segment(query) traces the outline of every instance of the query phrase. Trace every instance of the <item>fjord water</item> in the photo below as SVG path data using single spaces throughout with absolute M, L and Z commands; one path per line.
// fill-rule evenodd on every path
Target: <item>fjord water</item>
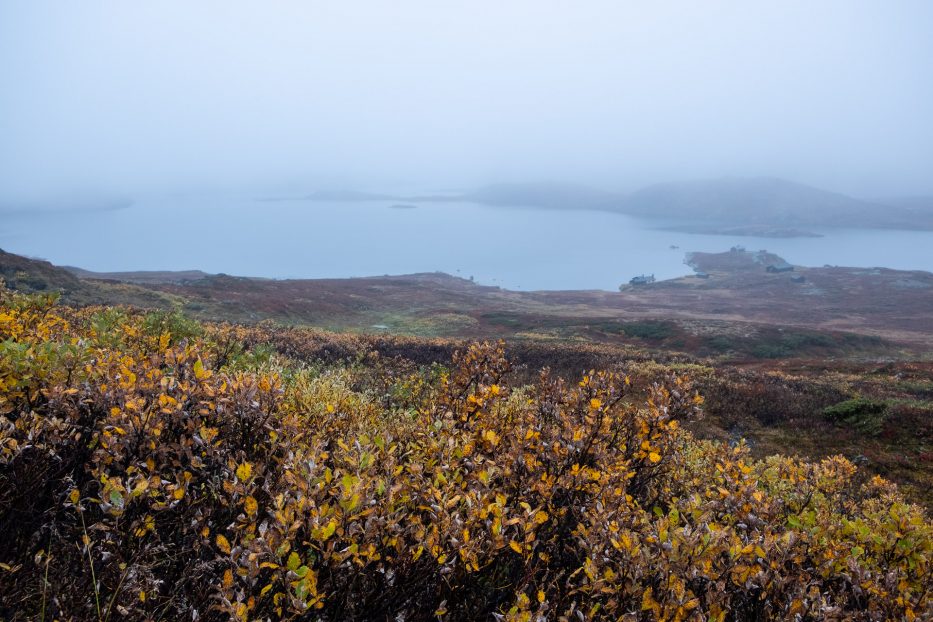
M 642 272 L 663 280 L 692 272 L 683 262 L 687 251 L 720 252 L 738 243 L 751 250 L 768 249 L 795 264 L 813 266 L 830 265 L 933 270 L 933 232 L 882 230 L 838 230 L 824 233 L 826 237 L 783 239 L 691 234 L 661 230 L 655 223 L 608 212 L 489 207 L 467 202 L 419 202 L 416 209 L 391 209 L 392 201 L 337 202 L 293 200 L 260 202 L 252 197 L 210 196 L 146 197 L 121 210 L 5 214 L 0 222 L 0 249 L 97 271 L 197 269 L 243 276 L 282 278 L 332 278 L 439 271 L 510 289 L 613 289 Z

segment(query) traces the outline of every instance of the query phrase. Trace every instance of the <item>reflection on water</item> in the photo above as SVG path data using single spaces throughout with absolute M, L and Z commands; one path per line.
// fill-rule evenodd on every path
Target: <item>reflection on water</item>
M 933 270 L 933 232 L 889 231 L 834 231 L 821 238 L 775 239 L 687 234 L 654 229 L 651 223 L 607 212 L 506 209 L 457 202 L 417 203 L 418 209 L 390 209 L 391 201 L 357 202 L 255 201 L 250 198 L 212 197 L 145 198 L 120 211 L 5 216 L 0 224 L 0 243 L 5 250 L 98 271 L 199 269 L 238 275 L 289 278 L 342 277 L 441 271 L 512 289 L 613 289 L 637 274 L 653 274 L 660 280 L 691 272 L 682 262 L 686 251 L 723 251 L 738 243 L 750 250 L 767 249 L 798 265 L 838 265 Z

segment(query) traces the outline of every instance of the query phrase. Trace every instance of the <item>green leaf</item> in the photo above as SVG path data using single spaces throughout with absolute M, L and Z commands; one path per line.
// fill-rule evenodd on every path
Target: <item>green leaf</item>
M 115 506 L 122 508 L 124 503 L 123 495 L 119 491 L 114 489 L 110 491 L 109 495 L 110 503 Z

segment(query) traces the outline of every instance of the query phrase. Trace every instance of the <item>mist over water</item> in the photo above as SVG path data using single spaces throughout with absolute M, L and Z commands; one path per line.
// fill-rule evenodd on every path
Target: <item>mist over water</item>
M 751 3 L 742 1 L 542 3 L 534 0 L 462 2 L 327 2 L 288 0 L 272 3 L 167 0 L 155 3 L 94 0 L 78 3 L 33 0 L 0 4 L 0 203 L 84 192 L 123 196 L 193 190 L 306 191 L 324 187 L 480 185 L 498 181 L 574 180 L 614 190 L 630 190 L 655 182 L 703 177 L 772 175 L 858 196 L 933 194 L 933 75 L 933 4 L 925 0 Z
M 421 204 L 418 210 L 388 210 L 384 204 L 256 203 L 254 196 L 305 195 L 320 189 L 468 189 L 503 181 L 579 182 L 622 194 L 655 182 L 725 176 L 776 176 L 860 197 L 933 195 L 933 4 L 924 0 L 749 3 L 745 1 L 626 3 L 604 0 L 583 3 L 477 2 L 188 2 L 131 3 L 100 0 L 78 3 L 34 0 L 0 3 L 0 248 L 96 270 L 199 268 L 211 272 L 277 277 L 336 277 L 440 270 L 511 288 L 613 288 L 637 274 L 681 275 L 686 250 L 726 251 L 733 243 L 775 251 L 795 263 L 932 269 L 928 233 L 834 231 L 819 239 L 759 239 L 670 233 L 615 213 L 492 209 L 470 204 Z M 129 209 L 97 212 L 86 208 L 131 203 Z
M 738 243 L 751 250 L 767 249 L 794 263 L 813 266 L 836 265 L 933 270 L 933 232 L 885 231 L 831 231 L 822 238 L 772 239 L 679 233 L 657 229 L 658 224 L 604 211 L 495 208 L 464 202 L 419 202 L 417 209 L 391 209 L 392 202 L 257 201 L 250 196 L 212 195 L 143 199 L 127 209 L 39 216 L 30 213 L 6 220 L 0 230 L 0 246 L 11 252 L 40 256 L 55 263 L 101 271 L 198 269 L 242 276 L 285 278 L 351 277 L 438 271 L 512 289 L 613 289 L 642 272 L 663 280 L 693 273 L 683 262 L 687 251 L 723 252 Z

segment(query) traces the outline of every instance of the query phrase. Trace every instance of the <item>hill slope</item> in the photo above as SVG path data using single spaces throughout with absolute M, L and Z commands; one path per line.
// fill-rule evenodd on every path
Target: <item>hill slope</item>
M 868 270 L 849 268 L 798 268 L 791 274 L 769 274 L 755 253 L 692 254 L 695 267 L 710 274 L 708 279 L 686 277 L 642 287 L 626 287 L 620 292 L 590 291 L 518 292 L 482 285 L 441 273 L 343 279 L 262 279 L 215 275 L 200 276 L 198 272 L 117 273 L 103 274 L 79 271 L 83 278 L 53 265 L 4 253 L 0 255 L 0 270 L 13 288 L 25 291 L 64 290 L 64 301 L 75 304 L 133 304 L 141 307 L 178 308 L 201 319 L 241 321 L 274 320 L 285 323 L 359 332 L 387 331 L 392 333 L 469 338 L 513 337 L 631 343 L 637 329 L 626 330 L 625 323 L 666 320 L 671 328 L 656 335 L 653 346 L 709 356 L 729 352 L 751 355 L 759 348 L 754 339 L 739 341 L 730 338 L 736 334 L 757 335 L 766 342 L 778 327 L 798 333 L 817 331 L 830 334 L 830 350 L 806 348 L 788 355 L 897 353 L 899 346 L 922 351 L 933 347 L 933 327 L 929 322 L 929 309 L 933 307 L 933 274 L 918 271 Z M 792 276 L 803 277 L 804 283 L 793 282 Z M 881 344 L 878 337 L 899 345 Z

